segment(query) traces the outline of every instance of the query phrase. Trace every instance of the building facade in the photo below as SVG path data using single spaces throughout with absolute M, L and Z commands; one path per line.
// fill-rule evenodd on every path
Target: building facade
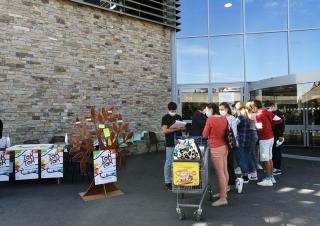
M 308 146 L 320 146 L 320 60 L 320 1 L 315 0 L 184 0 L 181 3 L 181 31 L 176 34 L 177 70 L 177 100 L 184 119 L 188 120 L 197 105 L 202 102 L 221 102 L 225 101 L 231 104 L 237 101 L 246 101 L 251 99 L 268 100 L 273 101 L 280 110 L 284 112 L 286 119 L 286 130 L 285 135 L 287 145 Z
M 91 107 L 99 108 L 103 107 L 114 106 L 123 114 L 131 129 L 140 132 L 146 130 L 159 132 L 161 116 L 165 113 L 167 104 L 171 99 L 171 86 L 172 38 L 176 28 L 176 14 L 171 15 L 173 5 L 166 5 L 164 1 L 157 1 L 160 5 L 168 7 L 162 9 L 160 18 L 154 16 L 155 8 L 151 13 L 145 8 L 139 6 L 139 10 L 134 10 L 137 5 L 126 6 L 128 10 L 119 2 L 101 1 L 101 5 L 90 1 L 44 0 L 35 1 L 31 0 L 5 0 L 0 2 L 0 117 L 4 124 L 4 136 L 10 136 L 15 145 L 25 140 L 38 139 L 42 142 L 46 142 L 54 135 L 63 135 L 68 129 L 73 127 L 76 117 L 83 119 L 88 115 Z M 130 15 L 137 11 L 139 15 Z

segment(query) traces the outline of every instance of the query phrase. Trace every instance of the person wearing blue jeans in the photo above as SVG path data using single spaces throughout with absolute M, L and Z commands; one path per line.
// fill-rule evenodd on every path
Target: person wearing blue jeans
M 182 117 L 180 115 L 176 114 L 177 104 L 171 101 L 168 105 L 168 113 L 162 117 L 161 128 L 162 132 L 165 134 L 166 152 L 166 159 L 164 167 L 164 177 L 165 187 L 169 190 L 173 189 L 172 188 L 172 168 L 171 170 L 172 162 L 172 157 L 175 144 L 175 137 L 177 136 L 181 136 L 181 131 L 185 129 L 185 127 L 177 128 L 170 128 L 176 121 L 177 120 L 182 121 Z

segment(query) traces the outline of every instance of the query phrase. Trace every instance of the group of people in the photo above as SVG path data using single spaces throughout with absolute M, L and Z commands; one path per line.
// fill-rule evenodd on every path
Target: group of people
M 213 103 L 205 104 L 201 104 L 193 116 L 190 136 L 202 136 L 208 139 L 212 163 L 218 180 L 219 188 L 219 192 L 213 196 L 218 199 L 211 206 L 224 206 L 228 204 L 227 198 L 227 194 L 232 185 L 236 187 L 238 193 L 242 193 L 243 184 L 258 180 L 257 168 L 264 169 L 265 175 L 261 181 L 256 184 L 262 186 L 273 186 L 276 182 L 274 176 L 281 174 L 281 145 L 284 141 L 283 135 L 284 129 L 284 117 L 281 111 L 277 110 L 274 104 L 269 101 L 264 102 L 264 107 L 261 101 L 257 100 L 253 100 L 246 103 L 238 102 L 232 106 L 225 102 L 218 105 Z M 168 113 L 162 117 L 161 127 L 166 139 L 166 160 L 164 168 L 164 174 L 165 186 L 170 191 L 172 187 L 171 172 L 172 156 L 175 144 L 175 137 L 180 136 L 185 127 L 170 129 L 176 120 L 182 120 L 181 116 L 176 113 L 177 105 L 173 102 L 168 103 Z M 236 142 L 235 147 L 230 150 L 226 136 L 231 130 L 233 134 Z M 241 168 L 241 173 L 237 174 L 235 168 Z M 264 164 L 261 168 L 260 162 Z

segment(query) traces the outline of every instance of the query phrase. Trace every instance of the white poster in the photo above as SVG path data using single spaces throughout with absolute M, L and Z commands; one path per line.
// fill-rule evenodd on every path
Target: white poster
M 93 152 L 94 162 L 94 171 L 95 185 L 105 184 L 115 182 L 117 181 L 116 162 L 116 154 L 112 151 L 105 150 L 101 151 L 95 151 Z
M 23 150 L 19 151 L 15 151 L 15 179 L 17 180 L 38 179 L 38 150 Z
M 63 155 L 64 149 L 55 147 L 45 150 L 41 150 L 41 178 L 59 178 L 63 177 Z
M 9 177 L 10 161 L 10 155 L 5 152 L 6 151 L 0 151 L 0 181 L 9 181 Z

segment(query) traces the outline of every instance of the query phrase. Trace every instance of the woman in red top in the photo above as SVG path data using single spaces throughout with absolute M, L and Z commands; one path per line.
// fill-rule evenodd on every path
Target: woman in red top
M 226 117 L 219 115 L 219 107 L 215 104 L 212 103 L 208 105 L 208 111 L 212 112 L 212 116 L 208 117 L 205 127 L 203 131 L 203 137 L 209 137 L 209 144 L 211 151 L 211 157 L 218 180 L 219 184 L 219 199 L 211 204 L 213 206 L 222 206 L 227 205 L 227 189 L 229 177 L 227 168 L 227 164 L 228 148 L 225 139 L 225 134 L 228 127 L 228 123 Z

